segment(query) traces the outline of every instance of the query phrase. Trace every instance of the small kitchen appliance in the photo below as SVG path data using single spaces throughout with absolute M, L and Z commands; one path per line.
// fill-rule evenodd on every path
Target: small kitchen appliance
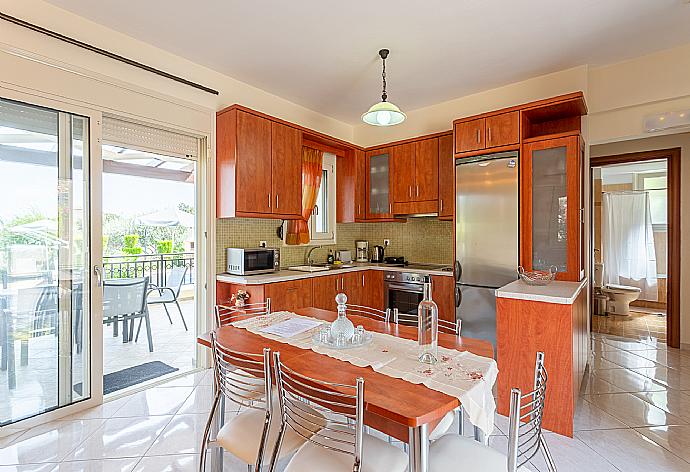
M 278 271 L 280 267 L 279 249 L 271 248 L 226 248 L 226 254 L 227 260 L 226 273 L 236 275 L 251 275 L 268 273 Z
M 372 248 L 372 252 L 371 261 L 373 263 L 383 263 L 384 261 L 384 247 L 382 246 L 377 245 Z
M 369 242 L 365 240 L 355 240 L 356 252 L 356 262 L 368 262 L 369 258 Z

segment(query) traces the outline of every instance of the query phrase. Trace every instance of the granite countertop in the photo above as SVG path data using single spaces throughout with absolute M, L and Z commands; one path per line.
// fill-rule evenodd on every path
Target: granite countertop
M 364 263 L 353 263 L 354 267 L 339 269 L 333 269 L 314 272 L 305 272 L 290 270 L 286 268 L 272 273 L 242 276 L 223 273 L 217 274 L 216 280 L 220 282 L 248 285 L 258 285 L 325 276 L 341 274 L 341 273 L 356 272 L 366 270 L 374 270 L 404 272 L 422 273 L 432 275 L 453 277 L 453 272 L 440 270 L 446 266 L 438 265 L 438 268 L 428 268 L 420 269 L 412 267 L 396 267 L 386 264 Z
M 496 290 L 496 297 L 501 298 L 507 298 L 531 301 L 537 301 L 558 304 L 573 304 L 575 300 L 583 288 L 587 286 L 587 277 L 579 282 L 555 281 L 545 286 L 535 286 L 529 285 L 521 280 L 517 280 L 506 285 Z

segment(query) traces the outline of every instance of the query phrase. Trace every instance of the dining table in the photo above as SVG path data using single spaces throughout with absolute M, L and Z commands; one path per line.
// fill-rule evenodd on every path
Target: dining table
M 358 377 L 364 378 L 365 425 L 409 445 L 409 472 L 428 472 L 429 434 L 445 415 L 461 405 L 458 398 L 427 387 L 377 372 L 370 367 L 362 367 L 318 353 L 310 349 L 304 349 L 262 336 L 228 324 L 215 330 L 218 342 L 237 351 L 261 355 L 265 347 L 280 352 L 281 361 L 301 374 L 325 382 L 353 385 Z M 417 340 L 417 327 L 389 322 L 347 314 L 355 326 L 362 325 L 365 330 L 413 340 Z M 491 342 L 438 332 L 438 346 L 461 351 L 468 351 L 479 356 L 493 358 L 493 347 Z M 334 321 L 337 317 L 337 312 L 311 307 L 293 310 L 297 315 L 309 317 L 324 321 Z M 222 450 L 210 458 L 211 470 L 222 470 Z M 220 408 L 212 427 L 215 434 L 222 424 L 224 408 Z M 211 346 L 210 332 L 197 337 L 198 343 L 207 347 Z M 475 436 L 479 436 L 479 430 L 475 426 Z

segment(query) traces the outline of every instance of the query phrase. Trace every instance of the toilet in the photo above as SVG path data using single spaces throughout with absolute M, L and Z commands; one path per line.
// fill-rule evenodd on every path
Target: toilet
M 608 299 L 606 303 L 606 313 L 622 316 L 629 316 L 630 312 L 629 304 L 638 299 L 641 292 L 641 288 L 622 285 L 612 284 L 603 285 L 603 264 L 595 263 L 594 286 L 600 288 L 602 294 L 606 295 Z

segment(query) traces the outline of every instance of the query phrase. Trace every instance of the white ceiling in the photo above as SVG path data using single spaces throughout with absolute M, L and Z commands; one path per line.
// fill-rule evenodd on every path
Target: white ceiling
M 606 64 L 690 42 L 690 7 L 685 0 L 352 0 L 339 2 L 319 0 L 208 0 L 193 2 L 186 0 L 48 0 L 49 2 L 131 36 L 345 122 L 358 123 L 360 114 L 380 97 L 380 62 L 376 51 L 385 46 L 391 50 L 388 66 L 389 99 L 407 111 L 554 71 L 584 64 Z M 60 32 L 78 37 L 78 32 L 65 29 Z M 116 51 L 118 45 L 104 45 Z

